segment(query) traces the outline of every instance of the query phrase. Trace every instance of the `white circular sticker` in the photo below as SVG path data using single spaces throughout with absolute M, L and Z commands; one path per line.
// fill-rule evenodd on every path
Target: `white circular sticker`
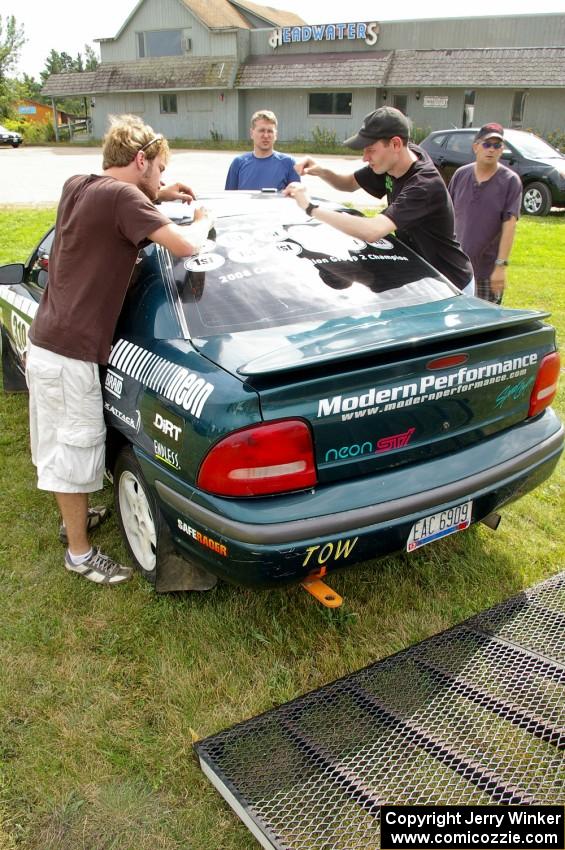
M 255 239 L 260 242 L 277 242 L 287 239 L 287 232 L 282 228 L 274 228 L 272 229 L 265 229 L 256 231 L 254 235 Z
M 207 238 L 200 249 L 200 254 L 206 254 L 210 253 L 214 251 L 216 247 L 216 242 Z
M 313 252 L 346 257 L 348 252 L 355 253 L 364 249 L 367 245 L 364 241 L 340 232 L 326 225 L 308 225 L 290 226 L 288 236 L 300 243 L 307 250 Z
M 259 247 L 250 245 L 239 248 L 234 248 L 228 252 L 229 259 L 233 262 L 238 263 L 254 263 L 263 258 L 268 251 L 268 247 L 266 246 Z
M 302 251 L 302 247 L 295 242 L 280 241 L 282 242 L 277 242 L 275 246 L 276 250 L 282 254 L 291 255 L 299 255 Z
M 220 268 L 225 262 L 225 258 L 219 254 L 211 253 L 201 254 L 194 257 L 189 258 L 184 261 L 184 268 L 188 271 L 198 272 L 199 271 L 211 271 Z
M 217 243 L 225 246 L 229 248 L 232 247 L 241 247 L 248 244 L 252 241 L 253 237 L 251 233 L 242 231 L 229 231 L 219 235 L 217 238 Z
M 370 245 L 383 250 L 392 250 L 395 246 L 388 240 L 383 238 L 374 242 L 367 243 Z

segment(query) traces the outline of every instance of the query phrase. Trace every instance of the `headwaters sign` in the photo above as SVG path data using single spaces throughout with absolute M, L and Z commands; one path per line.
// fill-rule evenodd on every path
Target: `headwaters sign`
M 269 44 L 273 49 L 283 44 L 315 41 L 358 40 L 363 39 L 367 45 L 371 46 L 377 43 L 380 30 L 380 25 L 374 21 L 369 23 L 337 23 L 276 28 L 270 33 Z

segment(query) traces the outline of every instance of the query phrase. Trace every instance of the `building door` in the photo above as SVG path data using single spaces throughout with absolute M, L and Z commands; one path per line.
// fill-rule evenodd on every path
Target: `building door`
M 405 115 L 407 115 L 407 103 L 408 99 L 407 95 L 403 94 L 393 94 L 393 106 L 399 110 Z
M 462 128 L 472 127 L 474 120 L 475 98 L 475 90 L 465 90 L 462 122 Z

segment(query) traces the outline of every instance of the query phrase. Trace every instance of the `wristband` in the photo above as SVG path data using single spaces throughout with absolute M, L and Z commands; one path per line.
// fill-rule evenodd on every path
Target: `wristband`
M 305 213 L 311 218 L 313 210 L 319 208 L 319 204 L 314 204 L 310 202 L 305 209 Z

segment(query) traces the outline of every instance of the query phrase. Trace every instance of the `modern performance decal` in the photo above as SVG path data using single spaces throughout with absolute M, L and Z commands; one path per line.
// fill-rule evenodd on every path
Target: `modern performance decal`
M 139 346 L 125 340 L 119 340 L 113 348 L 110 356 L 109 365 L 159 394 L 197 418 L 201 416 L 205 404 L 214 390 L 214 385 L 195 373 Z
M 526 375 L 529 367 L 537 367 L 538 354 L 534 352 L 529 354 L 492 362 L 472 368 L 464 366 L 448 374 L 438 373 L 424 376 L 415 381 L 380 389 L 370 388 L 359 394 L 349 396 L 339 395 L 318 400 L 317 418 L 341 415 L 343 421 L 383 413 L 426 402 L 456 395 L 493 384 L 504 382 Z

